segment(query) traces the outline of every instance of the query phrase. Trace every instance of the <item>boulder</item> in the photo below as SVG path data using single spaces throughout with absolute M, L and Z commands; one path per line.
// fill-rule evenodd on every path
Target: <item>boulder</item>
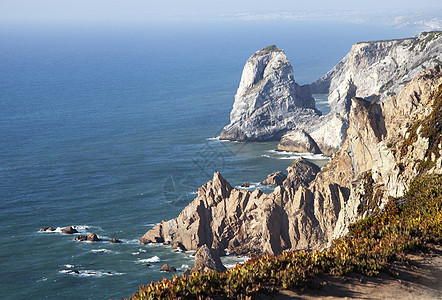
M 71 234 L 78 233 L 78 231 L 73 227 L 72 226 L 68 226 L 68 227 L 62 229 L 62 233 L 67 234 Z
M 96 234 L 94 233 L 89 233 L 87 236 L 87 241 L 94 242 L 100 241 L 100 240 Z
M 303 130 L 293 130 L 283 135 L 280 140 L 277 146 L 278 150 L 298 152 L 299 153 L 309 153 L 318 154 L 322 153 L 320 149 L 316 143 L 309 134 L 308 134 Z
M 120 243 L 122 242 L 118 239 L 116 238 L 112 238 L 108 241 L 111 243 Z
M 226 270 L 225 266 L 222 263 L 219 256 L 217 251 L 214 249 L 209 249 L 208 245 L 203 245 L 196 251 L 195 256 L 195 263 L 190 272 L 200 272 L 211 271 L 222 272 Z
M 282 185 L 282 184 L 287 177 L 287 175 L 286 175 L 280 171 L 279 171 L 268 175 L 266 180 L 262 181 L 261 184 L 264 185 Z
M 176 272 L 176 268 L 175 267 L 171 267 L 167 264 L 164 264 L 160 270 L 160 271 L 172 273 L 172 272 Z
M 87 240 L 87 236 L 83 235 L 79 235 L 75 237 L 74 240 L 77 241 L 85 241 Z
M 246 188 L 250 187 L 250 183 L 246 182 L 245 181 L 242 185 L 241 183 L 241 187 L 245 187 Z

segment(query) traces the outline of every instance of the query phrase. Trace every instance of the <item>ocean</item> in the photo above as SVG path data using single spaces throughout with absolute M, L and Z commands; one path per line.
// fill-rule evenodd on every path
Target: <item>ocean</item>
M 3 26 L 0 30 L 0 158 L 0 299 L 107 299 L 128 296 L 137 291 L 137 286 L 173 276 L 159 271 L 164 263 L 177 267 L 179 275 L 193 263 L 192 252 L 177 252 L 164 245 L 140 245 L 137 239 L 161 220 L 173 218 L 194 198 L 199 187 L 212 178 L 213 172 L 218 171 L 235 187 L 249 181 L 254 189 L 272 190 L 258 184 L 271 172 L 283 170 L 302 154 L 275 152 L 277 142 L 255 143 L 220 142 L 216 138 L 227 123 L 245 61 L 256 51 L 273 43 L 283 49 L 292 63 L 296 81 L 301 84 L 311 83 L 327 72 L 349 51 L 352 44 L 359 41 L 408 37 L 418 33 L 420 29 L 414 27 L 386 28 L 370 24 L 349 24 L 333 22 L 283 21 L 244 21 L 197 22 L 124 26 Z M 104 241 L 92 243 L 73 241 L 74 236 L 61 234 L 59 229 L 72 225 L 83 233 L 95 232 Z M 326 95 L 315 95 L 318 109 L 327 112 Z M 231 265 L 246 258 L 225 257 L 224 264 Z M 58 228 L 57 232 L 39 233 L 38 229 L 45 226 Z M 116 237 L 122 244 L 112 244 L 105 240 Z M 324 158 L 307 156 L 322 165 Z

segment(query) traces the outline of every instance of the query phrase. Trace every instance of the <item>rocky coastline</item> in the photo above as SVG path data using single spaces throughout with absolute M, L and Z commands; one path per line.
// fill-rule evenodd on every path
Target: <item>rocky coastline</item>
M 436 124 L 436 139 L 424 123 L 440 113 L 440 103 L 433 96 L 442 86 L 442 72 L 440 64 L 442 36 L 439 31 L 433 34 L 423 33 L 417 37 L 404 40 L 356 44 L 345 58 L 323 78 L 311 85 L 307 93 L 327 88 L 330 92 L 329 100 L 333 116 L 320 117 L 308 97 L 302 99 L 290 97 L 299 86 L 295 84 L 291 67 L 282 50 L 273 45 L 256 52 L 247 62 L 231 115 L 231 123 L 224 128 L 221 138 L 236 140 L 267 140 L 269 136 L 282 137 L 280 145 L 289 144 L 300 152 L 304 144 L 306 152 L 331 154 L 331 159 L 322 169 L 304 159 L 296 160 L 287 170 L 288 174 L 271 174 L 262 182 L 276 185 L 275 190 L 267 195 L 259 190 L 251 191 L 233 188 L 217 171 L 213 179 L 201 187 L 196 198 L 174 219 L 162 222 L 144 234 L 140 239 L 141 244 L 154 243 L 179 244 L 186 250 L 196 250 L 205 245 L 221 256 L 227 252 L 238 255 L 260 256 L 265 254 L 276 255 L 288 250 L 321 249 L 328 247 L 333 240 L 346 234 L 351 223 L 382 210 L 389 197 L 402 197 L 413 179 L 426 174 L 442 174 L 442 144 L 440 140 L 440 126 Z M 393 84 L 376 84 L 377 90 L 364 89 L 361 82 L 355 79 L 357 90 L 353 93 L 347 79 L 357 73 L 363 68 L 372 74 L 386 72 L 381 68 L 372 67 L 378 64 L 385 65 L 395 52 L 405 55 L 401 61 L 407 66 L 411 63 L 404 51 L 415 52 L 416 66 L 405 75 L 401 65 L 397 65 Z M 295 123 L 285 121 L 270 126 L 260 119 L 272 119 L 269 114 L 277 106 L 278 118 L 283 118 L 287 112 L 279 108 L 297 107 L 288 114 L 288 119 L 294 116 L 292 112 L 307 111 L 314 128 L 337 130 L 342 133 L 337 147 L 317 143 L 312 130 L 301 128 L 309 122 L 295 124 L 298 128 L 295 132 L 288 129 Z M 274 103 L 263 95 L 271 98 L 278 92 L 286 96 Z M 416 69 L 421 69 L 431 67 L 411 78 Z M 330 117 L 340 121 L 339 126 L 330 123 Z M 349 69 L 350 60 L 358 64 Z M 280 85 L 277 91 L 268 87 Z M 377 77 L 378 81 L 387 80 Z M 296 120 L 304 120 L 302 116 Z

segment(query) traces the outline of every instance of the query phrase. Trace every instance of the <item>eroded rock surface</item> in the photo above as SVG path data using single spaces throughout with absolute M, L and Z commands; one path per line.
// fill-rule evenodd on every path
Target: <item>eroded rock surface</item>
M 350 52 L 329 72 L 310 86 L 313 93 L 329 93 L 328 100 L 332 112 L 322 117 L 316 125 L 307 129 L 307 133 L 313 138 L 324 154 L 331 154 L 337 151 L 343 145 L 349 123 L 348 119 L 351 103 L 351 99 L 355 97 L 364 99 L 371 102 L 375 101 L 382 103 L 386 101 L 389 96 L 397 95 L 407 83 L 424 70 L 432 68 L 441 63 L 442 59 L 442 31 L 424 32 L 415 37 L 403 39 L 383 41 L 361 42 L 353 45 Z
M 268 175 L 266 179 L 265 180 L 261 182 L 261 184 L 266 185 L 282 185 L 284 181 L 287 177 L 287 175 L 286 175 L 280 171 L 279 171 Z
M 283 50 L 273 45 L 259 50 L 248 59 L 245 65 L 230 116 L 230 124 L 223 128 L 220 138 L 225 140 L 246 141 L 254 141 L 277 140 L 287 131 L 296 127 L 296 124 L 309 124 L 320 115 L 315 109 L 315 103 L 308 87 L 301 87 L 294 81 L 293 69 Z
M 174 219 L 162 222 L 149 231 L 140 239 L 140 243 L 159 242 L 181 242 L 188 250 L 194 250 L 205 244 L 221 253 L 227 248 L 230 253 L 251 255 L 278 254 L 287 249 L 319 249 L 327 246 L 331 240 L 347 232 L 349 224 L 364 216 L 382 208 L 389 196 L 402 197 L 412 179 L 424 173 L 439 173 L 442 150 L 440 126 L 436 124 L 428 124 L 429 120 L 436 122 L 440 115 L 442 82 L 442 71 L 439 66 L 422 73 L 405 86 L 398 95 L 390 97 L 383 103 L 372 103 L 360 98 L 353 98 L 350 107 L 348 136 L 342 147 L 320 171 L 304 160 L 298 160 L 288 168 L 288 178 L 269 195 L 257 190 L 252 192 L 233 188 L 219 173 L 215 173 L 213 179 L 201 187 L 196 198 Z M 436 130 L 429 139 L 427 130 Z
M 191 272 L 204 272 L 209 271 L 222 272 L 226 270 L 226 267 L 222 263 L 220 259 L 219 255 L 217 251 L 213 249 L 209 249 L 206 244 L 197 249 L 195 256 L 195 261 L 194 265 L 191 270 Z

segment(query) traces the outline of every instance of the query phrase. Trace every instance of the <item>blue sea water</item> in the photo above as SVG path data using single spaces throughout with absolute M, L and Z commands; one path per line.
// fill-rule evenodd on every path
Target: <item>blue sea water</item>
M 406 37 L 419 33 L 417 28 L 382 28 L 375 25 L 307 22 L 270 22 L 193 23 L 128 27 L 4 27 L 0 29 L 0 198 L 0 299 L 90 299 L 118 298 L 132 294 L 141 285 L 172 276 L 159 271 L 164 263 L 177 267 L 179 273 L 193 263 L 192 253 L 180 253 L 161 245 L 139 245 L 138 240 L 150 227 L 164 219 L 174 218 L 194 198 L 198 187 L 211 179 L 214 171 L 219 171 L 234 187 L 249 181 L 255 186 L 271 172 L 285 169 L 299 154 L 275 152 L 276 143 L 228 143 L 214 139 L 227 123 L 244 62 L 257 50 L 273 43 L 284 49 L 293 65 L 296 81 L 302 84 L 314 82 L 342 58 L 356 41 Z M 103 239 L 115 237 L 122 240 L 122 244 L 74 242 L 73 237 L 59 233 L 38 233 L 40 227 L 49 226 L 60 228 L 74 224 L 82 232 L 93 232 Z M 326 113 L 325 95 L 316 95 L 319 108 Z M 234 263 L 235 259 L 227 258 L 225 263 Z M 79 274 L 68 272 L 77 269 Z

